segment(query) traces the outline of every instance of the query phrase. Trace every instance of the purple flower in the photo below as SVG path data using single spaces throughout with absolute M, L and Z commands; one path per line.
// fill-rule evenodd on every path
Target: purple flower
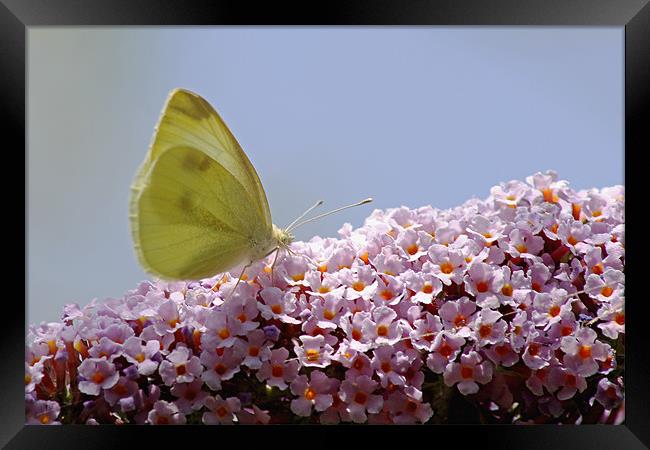
M 317 411 L 323 411 L 330 407 L 333 402 L 333 398 L 330 392 L 331 390 L 332 380 L 326 376 L 323 372 L 315 371 L 311 373 L 310 381 L 305 375 L 298 376 L 291 384 L 291 392 L 298 397 L 291 401 L 290 407 L 292 412 L 299 416 L 307 417 L 311 415 L 313 407 Z
M 56 401 L 36 400 L 29 409 L 27 420 L 28 424 L 53 425 L 57 425 L 61 423 L 56 420 L 60 412 L 60 406 Z
M 84 378 L 79 383 L 79 390 L 85 394 L 94 395 L 98 395 L 102 389 L 109 389 L 117 383 L 119 378 L 119 374 L 116 370 L 114 364 L 104 359 L 90 358 L 83 361 L 79 367 L 79 375 Z
M 347 404 L 347 409 L 353 421 L 357 423 L 364 423 L 367 419 L 366 411 L 372 413 L 378 413 L 381 409 L 383 405 L 383 400 L 381 396 L 373 394 L 377 386 L 377 382 L 366 376 L 361 376 L 353 380 L 344 380 L 341 384 L 339 393 L 341 400 Z
M 168 355 L 167 358 L 160 363 L 159 372 L 164 383 L 169 386 L 175 383 L 188 383 L 193 381 L 195 377 L 199 377 L 203 369 L 198 356 L 193 356 L 188 348 L 183 346 L 178 346 L 175 350 Z
M 180 412 L 177 406 L 173 403 L 162 400 L 154 402 L 153 409 L 148 414 L 147 419 L 147 423 L 155 425 L 178 425 L 187 423 L 185 415 Z
M 239 399 L 235 397 L 231 397 L 225 400 L 221 398 L 218 394 L 216 397 L 208 397 L 205 401 L 205 405 L 209 411 L 203 413 L 202 418 L 203 423 L 207 425 L 228 424 L 232 424 L 235 418 L 235 414 L 241 410 L 241 404 Z

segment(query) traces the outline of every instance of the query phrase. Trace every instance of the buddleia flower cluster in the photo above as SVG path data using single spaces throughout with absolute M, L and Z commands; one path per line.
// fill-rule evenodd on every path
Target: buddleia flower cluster
M 203 280 L 182 282 L 147 281 L 120 297 L 65 307 L 61 321 L 29 326 L 25 363 L 26 422 L 41 424 L 171 424 L 364 423 L 397 424 L 466 422 L 495 423 L 619 423 L 623 420 L 625 311 L 624 296 L 624 191 L 622 186 L 576 191 L 550 171 L 493 187 L 485 200 L 473 199 L 456 208 L 441 210 L 430 207 L 375 210 L 358 229 L 346 223 L 339 231 L 340 238 L 319 238 L 293 243 L 271 270 L 272 256 L 251 266 L 235 290 L 239 269 Z

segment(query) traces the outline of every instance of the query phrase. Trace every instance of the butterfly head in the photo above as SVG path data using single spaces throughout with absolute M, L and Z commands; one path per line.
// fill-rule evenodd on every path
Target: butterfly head
M 273 239 L 277 244 L 278 247 L 285 248 L 289 246 L 294 240 L 294 236 L 288 231 L 280 228 L 273 224 Z

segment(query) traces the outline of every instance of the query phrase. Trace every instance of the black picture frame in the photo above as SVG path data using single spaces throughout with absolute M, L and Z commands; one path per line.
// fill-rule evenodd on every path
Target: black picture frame
M 650 7 L 647 0 L 404 0 L 398 1 L 382 0 L 311 2 L 269 2 L 257 4 L 249 1 L 95 0 L 0 0 L 0 90 L 2 122 L 5 134 L 14 145 L 6 144 L 4 155 L 20 153 L 14 149 L 25 148 L 24 172 L 27 181 L 26 146 L 26 37 L 29 26 L 172 25 L 404 25 L 624 26 L 625 38 L 625 182 L 627 208 L 626 291 L 628 289 L 625 380 L 626 384 L 626 417 L 623 425 L 531 426 L 454 425 L 442 427 L 299 427 L 216 427 L 163 427 L 69 426 L 59 427 L 25 426 L 23 375 L 26 323 L 23 308 L 5 316 L 0 344 L 2 357 L 0 415 L 0 444 L 12 449 L 43 448 L 106 448 L 129 447 L 133 444 L 152 445 L 153 440 L 164 440 L 167 448 L 176 445 L 199 445 L 200 440 L 219 438 L 212 444 L 250 445 L 252 437 L 266 445 L 307 445 L 319 441 L 340 445 L 352 438 L 379 442 L 396 437 L 410 444 L 417 438 L 427 445 L 441 445 L 445 442 L 455 443 L 453 447 L 508 448 L 572 448 L 625 449 L 650 448 L 650 359 L 648 355 L 649 338 L 646 333 L 647 299 L 639 295 L 642 291 L 644 237 L 641 230 L 642 216 L 646 209 L 643 194 L 645 165 L 641 159 L 650 147 L 649 104 L 650 94 Z M 5 211 L 21 211 L 19 195 L 5 197 Z M 25 224 L 17 220 L 16 232 L 25 239 Z M 5 174 L 18 170 L 13 162 Z M 19 271 L 21 266 L 12 260 L 10 264 Z M 25 280 L 25 302 L 27 298 L 27 284 Z M 26 263 L 22 274 L 27 278 Z M 26 211 L 25 195 L 22 207 Z

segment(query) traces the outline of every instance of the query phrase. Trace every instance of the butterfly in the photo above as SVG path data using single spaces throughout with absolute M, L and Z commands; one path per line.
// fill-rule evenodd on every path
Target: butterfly
M 324 202 L 319 201 L 284 229 L 273 224 L 265 191 L 252 164 L 220 116 L 208 102 L 196 93 L 178 88 L 169 94 L 160 116 L 147 154 L 136 175 L 131 188 L 130 209 L 130 225 L 134 246 L 139 262 L 146 271 L 162 279 L 171 280 L 183 280 L 207 278 L 230 270 L 239 265 L 244 264 L 238 283 L 247 267 L 279 250 L 287 250 L 294 237 L 291 233 L 298 226 L 341 210 L 370 202 L 370 198 L 300 222 L 312 210 Z

